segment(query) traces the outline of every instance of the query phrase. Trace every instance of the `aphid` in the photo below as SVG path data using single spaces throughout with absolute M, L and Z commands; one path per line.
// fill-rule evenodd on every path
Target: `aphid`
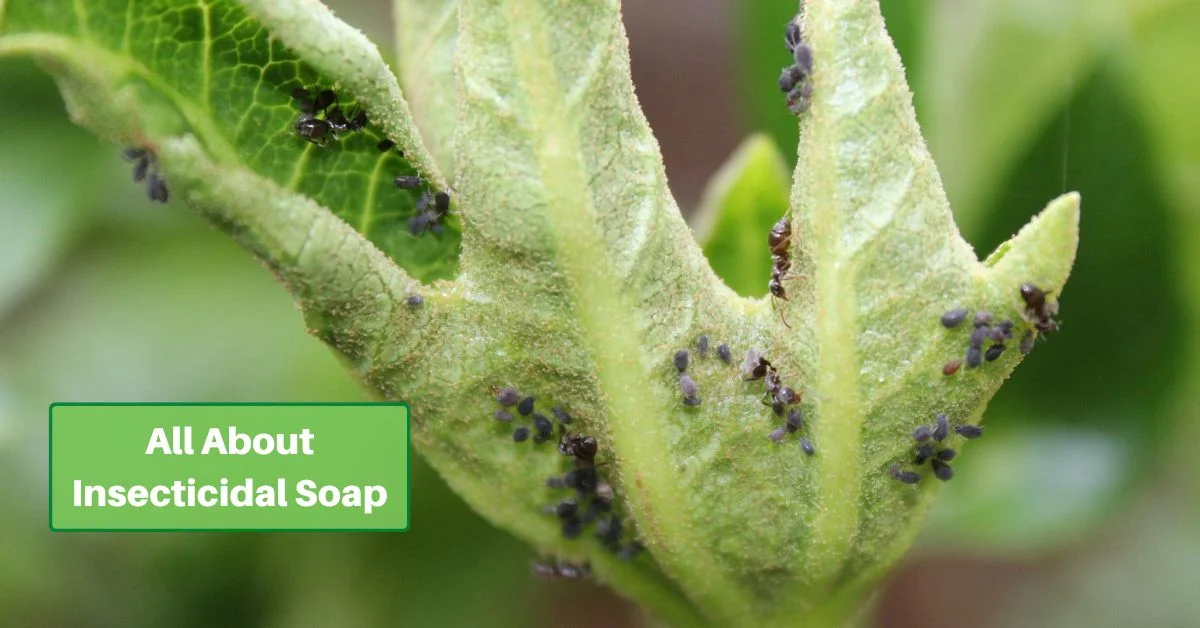
M 134 168 L 132 177 L 134 182 L 139 183 L 145 180 L 150 164 L 150 159 L 143 157 L 137 161 Z
M 1000 357 L 1006 348 L 1006 346 L 1002 344 L 995 344 L 988 348 L 984 356 L 986 361 L 994 361 Z
M 804 81 L 801 85 L 792 90 L 788 95 L 785 102 L 788 109 L 793 114 L 798 116 L 806 112 L 811 104 L 811 98 L 813 89 L 811 81 Z
M 932 435 L 935 440 L 940 441 L 944 440 L 949 435 L 950 427 L 947 415 L 943 413 L 936 414 L 935 427 Z
M 980 437 L 983 435 L 984 427 L 966 424 L 960 425 L 955 428 L 956 433 L 966 439 L 975 439 Z
M 926 443 L 917 448 L 914 460 L 914 464 L 918 465 L 922 465 L 931 458 L 934 454 L 932 445 Z
M 801 41 L 793 50 L 793 57 L 795 64 L 793 67 L 801 77 L 806 77 L 812 75 L 813 61 L 813 53 L 811 47 Z
M 983 356 L 982 350 L 978 347 L 974 346 L 970 346 L 967 350 L 965 358 L 965 361 L 967 368 L 976 368 L 982 364 Z
M 147 181 L 147 193 L 150 200 L 155 202 L 166 203 L 169 197 L 168 190 L 165 181 L 155 172 L 150 172 Z
M 406 300 L 406 304 L 410 307 L 416 308 L 422 306 L 424 302 L 424 300 L 422 296 L 418 294 L 407 296 Z
M 565 579 L 580 579 L 588 577 L 591 573 L 589 564 L 585 562 L 576 564 L 566 561 L 561 561 L 557 567 L 558 575 Z
M 978 311 L 973 320 L 973 324 L 976 328 L 989 326 L 993 318 L 992 314 L 987 311 Z
M 955 359 L 948 362 L 944 365 L 942 371 L 944 376 L 949 376 L 953 375 L 959 371 L 962 365 L 962 360 Z
M 964 307 L 948 310 L 948 311 L 942 314 L 940 321 L 943 326 L 947 328 L 954 328 L 958 326 L 964 321 L 970 311 Z
M 778 416 L 782 416 L 784 411 L 785 405 L 780 401 L 776 399 L 771 402 L 771 407 L 774 414 Z
M 781 91 L 785 93 L 792 91 L 798 83 L 802 81 L 806 78 L 806 74 L 800 65 L 793 65 L 783 69 L 778 81 L 778 85 Z
M 997 323 L 996 328 L 1000 330 L 1004 333 L 1006 339 L 1011 339 L 1013 330 L 1016 324 L 1011 320 L 1004 320 Z
M 518 411 L 521 415 L 526 416 L 530 415 L 532 413 L 534 405 L 534 396 L 526 396 L 525 398 L 521 399 L 517 406 Z
M 987 335 L 990 340 L 997 343 L 1001 343 L 1011 335 L 1011 333 L 1006 336 L 1004 330 L 997 326 L 995 327 L 988 328 L 989 330 Z
M 138 160 L 147 155 L 147 151 L 145 149 L 137 147 L 125 147 L 122 152 L 124 160 L 133 161 Z
M 617 554 L 620 559 L 628 561 L 633 560 L 645 548 L 639 541 L 633 541 L 620 549 Z
M 806 455 L 811 456 L 815 454 L 815 448 L 813 444 L 805 437 L 801 437 L 800 442 L 801 449 L 803 450 Z
M 718 346 L 716 351 L 719 359 L 726 364 L 731 364 L 732 360 L 732 353 L 730 347 L 726 344 L 722 344 Z
M 496 393 L 496 400 L 501 406 L 506 408 L 517 404 L 520 398 L 519 392 L 515 389 L 511 387 L 505 387 Z
M 696 350 L 698 355 L 703 358 L 707 356 L 709 348 L 709 339 L 707 335 L 700 335 L 696 341 Z
M 1034 336 L 1032 330 L 1027 330 L 1024 335 L 1023 335 L 1019 345 L 1019 349 L 1022 354 L 1029 354 L 1034 346 Z
M 989 327 L 976 327 L 972 332 L 969 339 L 969 346 L 977 348 L 981 348 L 987 338 L 989 331 Z
M 774 299 L 788 300 L 785 288 L 782 283 L 783 279 L 791 267 L 790 251 L 789 251 L 792 233 L 790 220 L 786 214 L 776 222 L 771 229 L 768 236 L 768 242 L 772 257 L 773 266 L 771 279 L 768 284 L 769 291 L 773 298 L 772 303 L 774 308 Z M 781 309 L 781 319 L 786 326 L 790 327 L 786 320 Z
M 602 519 L 598 521 L 596 528 L 596 535 L 603 543 L 610 544 L 615 544 L 619 542 L 623 526 L 620 519 L 614 515 L 607 519 Z
M 687 350 L 681 349 L 674 354 L 673 362 L 676 369 L 682 374 L 687 368 L 689 360 L 689 355 Z
M 540 436 L 546 437 L 552 434 L 553 430 L 553 424 L 547 417 L 539 413 L 533 413 L 533 421 L 534 427 Z
M 578 505 L 576 499 L 566 499 L 556 505 L 553 510 L 554 514 L 561 519 L 566 519 L 575 517 L 578 512 Z
M 802 43 L 802 34 L 800 26 L 797 20 L 793 18 L 786 27 L 785 32 L 785 44 L 789 53 L 794 53 L 795 48 Z
M 517 426 L 513 432 L 512 437 L 515 442 L 522 442 L 528 439 L 530 435 L 530 429 L 526 426 Z
M 504 410 L 497 410 L 494 414 L 494 419 L 498 421 L 506 422 L 510 422 L 513 420 L 513 416 L 508 411 Z
M 397 188 L 406 189 L 410 190 L 419 188 L 422 184 L 421 176 L 416 175 L 402 175 L 395 177 L 394 183 Z
M 924 442 L 933 437 L 934 429 L 931 425 L 921 425 L 913 430 L 912 437 L 919 442 Z
M 779 427 L 774 430 L 769 434 L 769 438 L 773 441 L 777 443 L 783 442 L 786 436 L 787 430 L 783 427 Z
M 597 441 L 592 436 L 572 435 L 564 434 L 561 438 L 558 447 L 560 454 L 567 456 L 573 456 L 582 462 L 593 463 L 598 449 Z
M 803 427 L 803 416 L 801 410 L 796 407 L 788 412 L 785 428 L 790 433 L 796 432 Z
M 541 561 L 534 561 L 531 565 L 531 572 L 534 577 L 543 581 L 552 581 L 558 578 L 559 576 L 557 567 L 553 564 Z
M 936 452 L 936 457 L 938 460 L 946 462 L 951 461 L 956 458 L 957 452 L 952 449 L 943 449 Z
M 947 481 L 953 478 L 954 472 L 952 467 L 948 464 L 937 458 L 934 458 L 931 463 L 935 476 L 942 481 Z
M 579 538 L 583 531 L 583 522 L 577 518 L 564 519 L 562 523 L 562 534 L 564 538 L 571 539 Z
M 694 380 L 689 376 L 685 374 L 680 376 L 679 382 L 679 386 L 684 396 L 684 405 L 699 405 L 698 390 L 698 386 Z
M 573 419 L 564 409 L 558 406 L 552 407 L 552 413 L 561 425 L 569 425 Z
M 920 482 L 921 477 L 918 473 L 911 471 L 902 471 L 899 464 L 893 464 L 888 473 L 895 479 L 906 484 L 914 485 Z
M 447 212 L 450 207 L 450 196 L 447 192 L 441 191 L 443 192 L 437 192 L 434 196 L 434 200 L 435 208 L 441 212 Z
M 574 469 L 566 473 L 563 479 L 566 486 L 587 493 L 596 489 L 598 479 L 596 468 L 592 466 L 587 466 Z
M 610 512 L 612 507 L 611 500 L 602 499 L 597 497 L 590 502 L 590 507 L 597 512 Z
M 385 152 L 389 150 L 395 146 L 395 141 L 386 138 L 377 143 L 377 150 L 380 152 Z

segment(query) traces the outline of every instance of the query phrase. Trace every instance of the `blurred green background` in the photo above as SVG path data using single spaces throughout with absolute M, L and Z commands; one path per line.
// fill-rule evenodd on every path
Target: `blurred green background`
M 1200 0 L 883 0 L 886 19 L 907 67 L 919 116 L 966 238 L 984 255 L 1063 190 L 1082 191 L 1084 212 L 1079 260 L 1062 299 L 1064 331 L 1040 346 L 999 393 L 987 413 L 988 438 L 958 465 L 914 550 L 883 586 L 867 623 L 882 626 L 1200 626 L 1200 463 L 1191 448 L 1200 442 L 1200 37 Z M 534 626 L 640 625 L 642 614 L 602 588 L 587 584 L 542 584 L 527 576 L 532 551 L 475 516 L 426 466 L 414 463 L 412 529 L 405 534 L 51 534 L 46 528 L 46 405 L 55 400 L 358 400 L 363 396 L 326 349 L 304 333 L 301 317 L 263 268 L 181 205 L 150 206 L 115 147 L 101 144 L 68 121 L 53 83 L 29 63 L 0 61 L 0 477 L 0 624 L 16 626 Z M 787 59 L 781 33 L 796 4 L 787 0 L 627 0 L 625 8 L 640 99 L 664 149 L 673 188 L 685 209 L 698 205 L 706 182 L 745 136 L 764 130 L 794 163 L 795 126 L 773 84 Z M 340 15 L 389 48 L 387 5 L 342 2 Z

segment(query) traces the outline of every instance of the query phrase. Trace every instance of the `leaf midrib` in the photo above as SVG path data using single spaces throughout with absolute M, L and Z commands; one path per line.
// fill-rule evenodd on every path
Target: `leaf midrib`
M 629 332 L 641 327 L 629 313 L 637 311 L 637 304 L 626 302 L 617 278 L 607 269 L 615 268 L 595 219 L 575 118 L 564 102 L 544 25 L 548 22 L 534 0 L 508 0 L 503 4 L 511 32 L 526 35 L 509 37 L 518 77 L 530 103 L 534 151 L 546 192 L 546 214 L 559 246 L 555 254 L 570 282 L 572 297 L 580 306 L 572 309 L 596 366 L 596 374 L 607 411 L 606 426 L 615 451 L 620 452 L 619 467 L 625 490 L 658 562 L 697 599 L 704 610 L 721 618 L 752 617 L 748 596 L 711 561 L 711 553 L 689 549 L 706 547 L 688 519 L 688 508 L 672 478 L 677 477 L 666 454 L 670 446 L 661 422 L 641 420 L 642 416 L 667 416 L 645 383 L 638 339 Z

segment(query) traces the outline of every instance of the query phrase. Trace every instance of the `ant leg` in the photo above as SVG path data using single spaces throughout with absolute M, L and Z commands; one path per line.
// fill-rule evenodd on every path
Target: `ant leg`
M 778 311 L 780 315 L 780 318 L 784 325 L 789 329 L 791 328 L 789 324 L 786 319 L 786 314 L 782 307 L 776 308 L 776 297 L 772 295 L 771 299 L 772 307 L 773 311 Z

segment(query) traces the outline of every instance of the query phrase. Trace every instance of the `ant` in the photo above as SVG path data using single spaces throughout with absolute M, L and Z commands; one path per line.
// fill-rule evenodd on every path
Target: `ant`
M 590 465 L 594 465 L 595 458 L 598 448 L 597 440 L 593 437 L 584 435 L 572 435 L 564 433 L 561 437 L 558 447 L 559 452 L 565 456 L 573 456 L 580 462 Z
M 351 132 L 363 129 L 367 124 L 366 112 L 356 109 L 351 111 L 351 117 L 347 117 L 341 110 L 336 93 L 327 89 L 320 92 L 314 97 L 307 89 L 300 87 L 292 91 L 292 97 L 298 101 L 301 113 L 295 124 L 296 133 L 309 142 L 324 146 L 330 138 L 338 140 L 337 132 Z M 322 113 L 325 118 L 318 118 Z
M 775 299 L 788 300 L 787 294 L 782 281 L 787 272 L 791 269 L 790 248 L 792 231 L 790 221 L 786 215 L 778 220 L 769 232 L 768 241 L 772 256 L 773 267 L 771 279 L 767 285 L 772 298 L 772 307 L 775 308 Z M 780 311 L 781 319 L 785 326 L 790 328 L 781 306 Z
M 1046 298 L 1051 295 L 1031 283 L 1025 283 L 1020 286 L 1020 294 L 1026 305 L 1025 315 L 1039 332 L 1046 333 L 1058 330 L 1058 323 L 1053 318 L 1058 312 L 1058 303 L 1050 302 Z

